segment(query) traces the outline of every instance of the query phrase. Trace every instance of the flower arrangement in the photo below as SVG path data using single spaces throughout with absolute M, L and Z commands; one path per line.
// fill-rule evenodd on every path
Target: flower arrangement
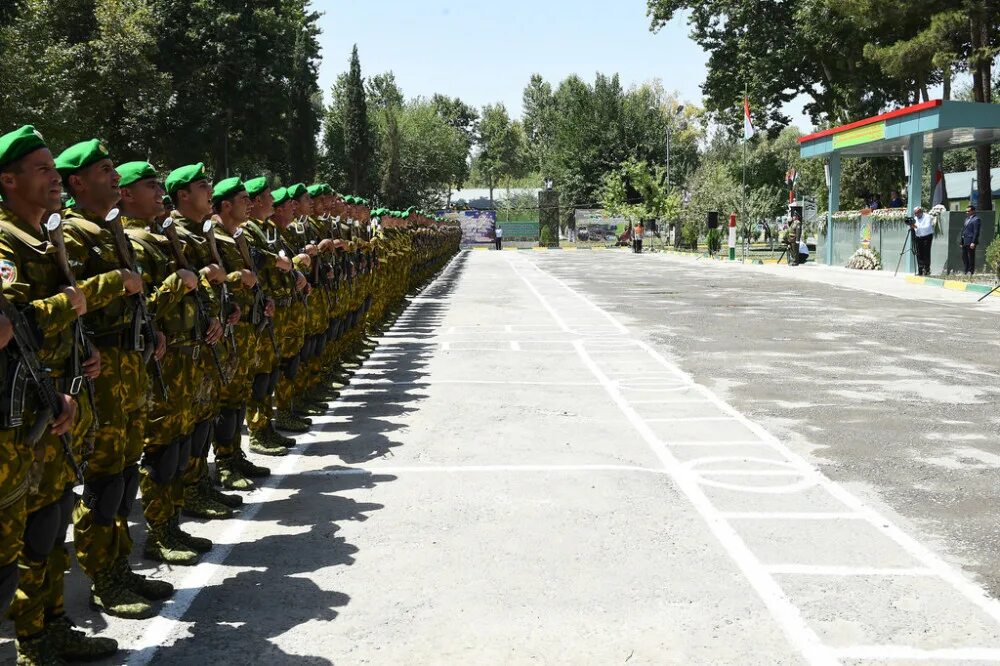
M 870 211 L 870 217 L 872 221 L 883 222 L 901 222 L 910 214 L 906 208 L 883 208 Z
M 880 253 L 876 250 L 869 248 L 859 248 L 849 260 L 845 267 L 860 270 L 882 270 L 882 263 Z
M 834 222 L 856 222 L 860 220 L 862 215 L 860 210 L 855 210 L 853 211 L 836 211 L 831 214 L 831 217 Z

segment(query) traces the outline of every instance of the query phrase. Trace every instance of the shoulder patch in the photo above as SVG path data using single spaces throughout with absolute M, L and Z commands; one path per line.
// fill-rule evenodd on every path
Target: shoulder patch
M 13 261 L 6 259 L 2 259 L 0 262 L 0 281 L 5 287 L 17 281 L 17 266 Z

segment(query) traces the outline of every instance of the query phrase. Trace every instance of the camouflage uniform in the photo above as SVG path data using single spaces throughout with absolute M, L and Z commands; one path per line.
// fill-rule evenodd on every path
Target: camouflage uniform
M 200 552 L 205 552 L 212 547 L 211 541 L 193 537 L 179 528 L 179 505 L 183 505 L 183 487 L 179 479 L 190 463 L 193 432 L 195 425 L 192 409 L 195 389 L 199 382 L 195 367 L 200 354 L 201 337 L 196 329 L 197 315 L 196 293 L 187 294 L 177 271 L 178 267 L 168 239 L 152 231 L 145 220 L 125 219 L 123 225 L 136 253 L 137 262 L 142 268 L 147 291 L 152 293 L 150 311 L 167 342 L 167 350 L 161 362 L 164 381 L 169 389 L 169 399 L 165 400 L 159 392 L 152 393 L 147 409 L 147 421 L 143 442 L 143 460 L 140 483 L 143 511 L 148 527 L 145 555 L 149 558 L 175 564 L 194 564 Z
M 34 458 L 26 503 L 27 518 L 26 537 L 18 562 L 21 579 L 10 611 L 19 641 L 40 634 L 51 620 L 59 619 L 62 614 L 63 579 L 68 560 L 62 541 L 71 517 L 75 479 L 58 438 L 47 431 L 35 447 Z M 66 376 L 66 369 L 75 345 L 71 323 L 77 317 L 63 294 L 51 295 L 65 285 L 66 279 L 56 262 L 52 247 L 32 226 L 5 209 L 0 211 L 0 265 L 5 293 L 13 303 L 30 303 L 36 312 L 35 321 L 41 327 L 40 360 L 49 368 L 58 388 L 67 393 L 71 379 Z M 98 309 L 124 294 L 122 276 L 117 270 L 79 282 L 78 286 L 87 297 L 88 307 Z M 73 430 L 74 442 L 80 442 L 89 429 L 93 416 L 86 407 L 88 401 L 79 399 L 80 417 Z M 55 542 L 40 542 L 34 535 L 34 524 L 56 524 Z M 28 408 L 25 421 L 31 423 L 33 409 Z M 78 445 L 73 454 L 79 458 L 81 452 Z
M 213 517 L 223 517 L 232 511 L 222 511 L 225 507 L 215 507 L 222 498 L 211 489 L 207 459 L 216 419 L 220 416 L 222 383 L 214 367 L 207 345 L 203 343 L 196 367 L 197 376 L 202 380 L 195 387 L 191 418 L 195 424 L 193 437 L 191 461 L 183 476 L 185 505 L 206 506 L 214 511 Z M 176 212 L 171 215 L 179 237 L 184 243 L 184 255 L 193 270 L 199 270 L 214 262 L 201 222 L 191 220 Z M 223 340 L 217 346 L 227 377 L 234 377 L 238 358 L 227 341 Z M 232 297 L 243 289 L 241 275 L 237 270 L 227 274 L 225 285 Z M 221 306 L 221 286 L 212 286 L 213 302 Z M 224 324 L 228 313 L 219 312 L 219 318 Z
M 291 260 L 290 251 L 283 246 L 277 229 L 273 223 L 252 219 L 243 225 L 244 237 L 252 249 L 263 291 L 274 301 L 275 307 L 272 322 L 279 358 L 267 332 L 259 336 L 258 356 L 259 364 L 248 406 L 247 421 L 252 450 L 271 455 L 281 455 L 275 450 L 293 444 L 295 440 L 276 434 L 273 423 L 275 394 L 283 371 L 299 352 L 303 343 L 303 332 L 294 328 L 302 325 L 305 309 L 304 303 L 296 297 L 295 274 L 282 272 L 275 267 L 279 254 Z

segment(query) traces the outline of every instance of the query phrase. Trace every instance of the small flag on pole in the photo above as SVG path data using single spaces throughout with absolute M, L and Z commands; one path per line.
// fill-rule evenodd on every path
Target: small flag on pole
M 947 196 L 944 175 L 941 169 L 937 169 L 935 176 L 935 187 L 933 197 L 933 206 L 942 205 L 947 207 Z
M 752 122 L 748 97 L 744 97 L 744 139 L 749 140 L 755 133 L 755 129 Z

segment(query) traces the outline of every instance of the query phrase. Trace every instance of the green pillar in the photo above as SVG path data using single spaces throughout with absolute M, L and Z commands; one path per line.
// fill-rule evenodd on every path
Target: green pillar
M 923 151 L 923 134 L 918 133 L 910 136 L 909 143 L 910 176 L 908 186 L 908 213 L 912 215 L 914 208 L 922 205 Z M 915 252 L 909 252 L 907 259 L 907 272 L 916 273 Z
M 538 195 L 539 207 L 539 230 L 540 234 L 539 241 L 539 245 L 547 245 L 542 240 L 542 231 L 548 228 L 548 247 L 559 247 L 559 230 L 560 226 L 559 209 L 559 195 L 557 191 L 551 190 L 541 190 Z
M 826 261 L 827 265 L 833 265 L 834 249 L 834 228 L 832 218 L 832 213 L 839 210 L 840 200 L 841 158 L 840 153 L 834 152 L 830 154 L 828 165 L 829 175 L 829 188 L 828 209 L 826 255 Z

